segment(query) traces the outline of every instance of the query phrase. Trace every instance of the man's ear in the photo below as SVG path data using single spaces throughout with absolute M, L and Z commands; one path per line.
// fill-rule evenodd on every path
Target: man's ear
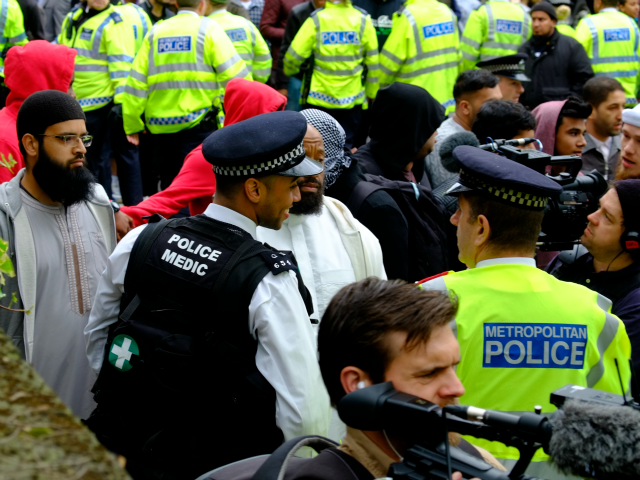
M 476 235 L 474 241 L 476 247 L 484 246 L 488 241 L 490 237 L 490 227 L 489 222 L 486 216 L 482 215 L 478 215 L 475 226 L 476 230 Z
M 373 383 L 367 373 L 357 367 L 352 366 L 348 366 L 342 369 L 340 376 L 341 383 L 344 390 L 347 394 L 359 389 L 373 385 Z
M 21 140 L 23 146 L 28 156 L 37 157 L 39 150 L 39 144 L 35 137 L 31 134 L 25 134 Z
M 466 100 L 462 100 L 459 102 L 459 106 L 465 116 L 469 116 L 471 112 L 471 107 L 470 103 Z
M 266 186 L 262 182 L 255 178 L 249 178 L 244 182 L 243 186 L 244 192 L 249 201 L 255 204 L 259 203 L 260 199 L 266 194 Z

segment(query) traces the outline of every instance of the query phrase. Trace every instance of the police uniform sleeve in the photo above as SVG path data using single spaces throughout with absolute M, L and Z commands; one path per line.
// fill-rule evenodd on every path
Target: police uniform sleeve
M 28 41 L 25 31 L 24 24 L 24 19 L 22 11 L 19 5 L 16 1 L 10 1 L 5 25 L 2 34 L 6 39 L 5 50 L 12 46 L 26 44 Z
M 362 42 L 363 46 L 364 62 L 367 67 L 367 72 L 365 84 L 365 93 L 368 98 L 375 98 L 379 88 L 379 77 L 380 73 L 379 68 L 379 60 L 377 36 L 371 20 L 370 15 L 366 15 L 365 28 Z
M 283 433 L 286 441 L 298 436 L 311 434 L 327 435 L 330 418 L 330 402 L 320 372 L 317 356 L 317 348 L 315 334 L 304 304 L 299 292 L 295 273 L 291 270 L 275 275 L 269 272 L 258 286 L 252 298 L 249 308 L 249 327 L 252 334 L 258 341 L 256 364 L 263 375 L 276 391 L 276 423 Z
M 67 38 L 67 31 L 69 27 L 69 23 L 72 22 L 72 18 L 75 10 L 70 11 L 64 18 L 60 30 L 60 32 L 53 43 L 64 45 L 68 45 L 71 40 Z
M 149 53 L 151 48 L 150 41 L 150 34 L 148 34 L 145 39 L 136 57 L 130 70 L 124 92 L 122 96 L 123 120 L 125 132 L 129 135 L 143 131 L 145 126 L 141 118 L 145 110 L 147 104 L 149 91 L 147 81 L 148 63 Z
M 483 39 L 485 38 L 487 26 L 487 18 L 483 8 L 482 8 L 471 13 L 465 26 L 461 41 L 460 47 L 462 52 L 462 71 L 473 69 L 479 60 L 480 52 L 480 47 Z
M 294 38 L 285 55 L 283 64 L 285 74 L 289 76 L 295 75 L 304 61 L 311 56 L 316 37 L 316 27 L 313 18 L 309 17 L 304 23 Z
M 115 93 L 114 102 L 117 104 L 122 103 L 126 84 L 129 73 L 134 57 L 135 41 L 132 30 L 118 13 L 114 12 L 111 16 L 115 19 L 108 27 L 107 31 L 103 37 L 103 45 L 101 48 L 107 55 L 109 74 Z
M 251 79 L 250 74 L 244 62 L 237 52 L 231 41 L 223 29 L 216 21 L 211 20 L 207 30 L 207 35 L 205 39 L 205 62 L 212 66 L 216 72 L 216 79 L 221 89 L 225 89 L 228 82 L 234 78 L 240 78 Z
M 271 73 L 272 63 L 272 59 L 269 47 L 257 28 L 249 21 L 248 23 L 252 33 L 252 35 L 255 39 L 254 51 L 254 55 L 252 63 L 252 73 L 255 80 L 262 83 L 266 83 Z
M 592 46 L 592 36 L 591 31 L 585 19 L 582 19 L 579 23 L 576 29 L 576 39 L 583 47 L 586 52 L 589 58 Z
M 124 281 L 130 255 L 135 241 L 146 226 L 146 224 L 131 231 L 122 239 L 108 259 L 106 268 L 99 280 L 93 304 L 87 325 L 84 330 L 85 342 L 88 360 L 94 372 L 98 374 L 102 366 L 104 353 L 104 346 L 107 339 L 109 327 L 117 321 L 120 309 L 120 302 L 124 289 Z
M 395 81 L 395 76 L 405 62 L 408 56 L 408 45 L 413 37 L 413 33 L 407 18 L 400 11 L 393 14 L 393 23 L 391 32 L 385 43 L 380 55 L 380 85 L 384 87 L 391 84 Z

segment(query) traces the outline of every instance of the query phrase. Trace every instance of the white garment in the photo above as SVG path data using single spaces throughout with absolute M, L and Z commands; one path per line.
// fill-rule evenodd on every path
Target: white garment
M 84 202 L 69 207 L 44 205 L 25 191 L 21 189 L 22 203 L 32 229 L 37 268 L 36 285 L 38 293 L 35 304 L 34 337 L 32 364 L 36 371 L 78 418 L 87 418 L 95 407 L 91 390 L 96 378 L 86 358 L 83 331 L 87 323 L 100 276 L 105 268 L 108 255 L 104 237 L 92 213 Z
M 250 7 L 252 3 L 252 0 L 240 0 L 245 9 L 249 10 Z
M 303 301 L 298 291 L 297 277 L 292 270 L 275 276 L 269 272 L 258 285 L 250 302 L 248 316 L 248 327 L 253 337 L 258 340 L 256 363 L 259 370 L 276 391 L 276 424 L 282 431 L 286 440 L 307 434 L 327 435 L 330 416 L 329 400 L 319 369 L 315 336 Z M 89 322 L 84 332 L 89 360 L 94 371 L 98 372 L 102 366 L 104 347 L 110 325 L 117 321 L 120 299 L 122 295 L 126 270 L 133 245 L 144 226 L 135 229 L 125 236 L 107 262 L 107 267 L 101 279 Z M 236 212 L 216 204 L 210 204 L 204 214 L 219 221 L 234 225 L 244 230 L 256 238 L 256 224 L 248 218 Z

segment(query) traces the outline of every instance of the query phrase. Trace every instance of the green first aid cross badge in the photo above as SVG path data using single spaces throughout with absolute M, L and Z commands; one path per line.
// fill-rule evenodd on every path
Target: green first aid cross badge
M 114 367 L 122 371 L 129 371 L 132 367 L 131 360 L 132 354 L 139 355 L 139 347 L 133 338 L 123 334 L 122 334 L 115 337 L 110 347 L 108 360 Z

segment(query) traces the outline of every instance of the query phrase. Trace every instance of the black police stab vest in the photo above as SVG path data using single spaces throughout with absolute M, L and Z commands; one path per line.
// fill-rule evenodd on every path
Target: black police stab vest
M 271 270 L 275 274 L 291 270 L 296 272 L 300 292 L 310 314 L 312 310 L 310 295 L 303 283 L 291 252 L 278 251 L 255 240 L 244 230 L 203 215 L 168 221 L 156 215 L 134 244 L 125 277 L 125 294 L 122 299 L 119 319 L 110 329 L 101 371 L 93 390 L 98 406 L 86 423 L 106 446 L 131 460 L 153 465 L 162 471 L 180 471 L 182 475 L 196 474 L 249 456 L 270 453 L 283 442 L 282 433 L 275 424 L 275 391 L 258 370 L 255 360 L 258 343 L 249 333 L 248 308 L 256 287 Z

